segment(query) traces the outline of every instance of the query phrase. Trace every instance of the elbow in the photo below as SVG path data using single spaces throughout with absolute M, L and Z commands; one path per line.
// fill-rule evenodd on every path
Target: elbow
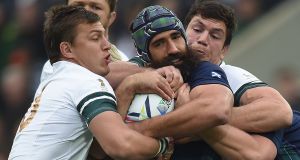
M 269 160 L 264 158 L 267 158 L 262 155 L 258 153 L 254 153 L 252 152 L 251 156 L 250 154 L 243 156 L 243 158 L 241 159 L 246 160 Z
M 267 143 L 256 143 L 259 145 L 252 149 L 247 149 L 243 151 L 242 152 L 241 159 L 248 160 L 274 160 L 277 154 L 277 150 L 275 145 L 271 141 L 267 140 L 269 141 L 268 145 Z M 258 138 L 261 136 L 259 136 L 255 138 L 257 139 Z M 259 142 L 258 140 L 257 142 Z
M 251 150 L 240 150 L 237 154 L 229 155 L 231 154 L 227 155 L 224 155 L 223 157 L 224 159 L 239 160 L 270 160 L 268 159 L 263 159 L 266 158 L 266 157 L 259 153 L 259 152 Z
M 253 154 L 248 156 L 247 159 L 248 160 L 271 160 L 271 159 L 267 157 L 269 156 L 265 156 L 261 154 L 258 152 L 254 153 Z
M 215 107 L 211 113 L 213 114 L 212 117 L 215 121 L 216 126 L 219 125 L 223 125 L 229 122 L 230 117 L 231 113 L 231 110 L 230 105 L 229 107 L 225 107 L 221 108 L 221 107 L 216 108 Z M 215 105 L 218 106 L 220 105 Z
M 278 113 L 279 113 L 278 117 L 281 117 L 281 124 L 282 124 L 281 128 L 285 128 L 290 126 L 292 124 L 293 118 L 293 112 L 290 106 L 286 100 L 282 98 L 282 99 L 277 101 L 276 103 L 275 101 L 275 106 L 276 104 L 278 109 L 279 109 Z
M 226 96 L 222 95 L 218 98 L 220 99 L 219 104 L 217 104 L 218 108 L 221 108 L 220 106 L 222 106 L 222 108 L 220 111 L 218 116 L 221 123 L 222 122 L 224 124 L 228 123 L 231 116 L 231 113 L 234 102 L 234 99 L 232 94 L 231 91 L 228 91 L 228 94 Z
M 216 118 L 218 124 L 219 122 L 219 125 L 223 125 L 229 122 L 230 117 L 231 115 L 231 111 L 233 104 L 233 99 L 229 99 L 223 98 L 223 101 L 219 101 L 219 103 L 215 105 L 217 107 L 215 108 L 214 109 L 215 116 Z M 223 107 L 220 107 L 221 106 Z
M 292 123 L 293 119 L 293 112 L 291 107 L 287 101 L 283 98 L 279 92 L 273 89 L 273 94 L 269 94 L 273 96 L 271 97 L 270 97 L 269 101 L 274 103 L 272 104 L 275 105 L 278 111 L 279 115 L 277 115 L 277 117 L 281 117 L 282 124 L 281 128 L 289 127 Z
M 235 159 L 244 160 L 272 160 L 276 157 L 273 156 L 273 154 L 268 154 L 270 153 L 264 154 L 259 151 L 254 151 L 250 152 L 248 151 L 247 153 L 243 154 L 238 158 Z
M 143 153 L 141 149 L 134 142 L 132 135 L 124 133 L 122 137 L 117 140 L 116 140 L 114 145 L 111 144 L 111 147 L 105 151 L 112 159 L 117 159 L 115 160 L 122 159 L 130 159 L 134 160 L 145 159 L 145 156 L 147 155 L 143 155 Z
M 274 143 L 270 140 L 269 139 L 262 136 L 252 135 L 256 143 L 257 144 L 251 147 L 244 147 L 239 151 L 240 155 L 240 158 L 238 159 L 249 160 L 274 160 L 277 154 L 277 149 Z
M 120 143 L 121 144 L 114 146 L 116 147 L 110 148 L 112 149 L 105 152 L 113 159 L 133 159 L 133 155 L 137 155 L 136 154 L 132 152 L 132 151 L 134 147 L 130 142 L 125 142 L 123 143 L 124 142 Z
M 293 112 L 289 104 L 286 102 L 284 105 L 283 103 L 284 107 L 284 127 L 288 127 L 292 125 L 293 117 Z
M 229 122 L 230 113 L 230 109 L 225 109 L 221 111 L 216 113 L 215 115 L 217 124 L 219 125 L 223 125 Z
M 275 155 L 271 153 L 262 153 L 258 151 L 254 153 L 253 154 L 248 156 L 246 160 L 274 160 L 276 155 Z

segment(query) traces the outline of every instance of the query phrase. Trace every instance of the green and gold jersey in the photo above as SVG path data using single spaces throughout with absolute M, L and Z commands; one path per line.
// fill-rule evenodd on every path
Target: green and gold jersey
M 37 90 L 34 101 L 21 122 L 13 144 L 9 159 L 19 160 L 24 160 L 69 159 L 86 159 L 91 144 L 93 139 L 93 135 L 89 130 L 88 125 L 95 116 L 107 111 L 112 111 L 116 112 L 116 98 L 113 90 L 105 78 L 93 73 L 86 69 L 74 63 L 64 61 L 60 61 L 53 64 L 53 73 L 49 78 L 41 83 Z

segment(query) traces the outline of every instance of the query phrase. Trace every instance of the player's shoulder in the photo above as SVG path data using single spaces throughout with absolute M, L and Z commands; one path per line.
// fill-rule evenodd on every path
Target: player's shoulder
M 200 85 L 211 84 L 220 84 L 229 87 L 226 75 L 223 70 L 219 66 L 207 61 L 202 61 L 198 63 L 191 73 L 188 80 L 189 85 L 193 88 Z
M 224 62 L 219 66 L 223 69 L 226 74 L 228 79 L 230 79 L 249 82 L 260 82 L 262 81 L 258 79 L 255 75 L 244 69 L 239 67 L 226 64 Z
M 41 73 L 40 82 L 42 82 L 49 78 L 52 74 L 53 72 L 53 68 L 49 60 L 47 61 L 46 62 L 43 67 Z
M 239 67 L 226 64 L 222 64 L 219 66 L 223 69 L 226 74 L 235 75 L 240 75 L 238 76 L 243 75 L 254 75 L 248 71 L 244 69 Z
M 86 101 L 87 102 L 93 101 L 97 99 L 108 99 L 104 97 L 108 97 L 114 101 L 116 101 L 115 94 L 111 86 L 107 80 L 104 77 L 96 75 L 90 75 L 88 74 L 84 77 L 79 77 L 77 76 L 71 79 L 64 82 L 65 83 L 69 83 L 69 85 L 65 92 L 67 92 L 71 99 L 77 107 L 81 105 L 82 107 Z
M 112 88 L 108 82 L 104 77 L 94 73 L 83 67 L 79 65 L 69 62 L 61 62 L 53 64 L 54 71 L 54 75 L 50 78 L 57 83 L 62 84 L 63 84 L 64 88 L 68 88 L 73 91 L 76 92 L 81 92 L 85 91 L 87 92 L 90 90 L 96 90 L 94 91 L 100 90 L 112 92 Z
M 113 95 L 114 95 L 113 89 L 109 83 L 104 77 L 97 75 L 92 76 L 87 74 L 86 77 L 78 77 L 75 79 L 72 80 L 74 81 L 69 83 L 73 83 L 72 85 L 74 89 L 80 92 L 85 93 L 102 92 L 107 92 Z
M 210 77 L 214 77 L 216 76 L 220 78 L 221 75 L 225 75 L 222 77 L 226 78 L 225 74 L 222 68 L 219 66 L 208 61 L 202 61 L 198 63 L 193 71 L 193 73 L 191 74 L 198 75 L 202 75 L 202 76 L 206 75 Z

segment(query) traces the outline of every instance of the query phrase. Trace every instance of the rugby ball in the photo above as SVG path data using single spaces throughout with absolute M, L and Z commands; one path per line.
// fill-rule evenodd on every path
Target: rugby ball
M 173 99 L 169 101 L 164 99 L 156 94 L 136 94 L 129 108 L 126 118 L 126 122 L 139 121 L 157 116 L 163 115 L 173 110 L 174 110 L 174 101 Z

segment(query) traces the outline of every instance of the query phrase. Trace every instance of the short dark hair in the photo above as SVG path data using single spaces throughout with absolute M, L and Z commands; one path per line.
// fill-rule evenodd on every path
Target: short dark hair
M 110 8 L 110 12 L 111 12 L 115 11 L 117 6 L 117 1 L 119 0 L 106 0 L 106 1 L 108 4 Z M 65 0 L 66 4 L 67 6 L 69 1 L 69 0 Z
M 231 42 L 234 31 L 235 32 L 237 24 L 236 18 L 234 10 L 230 7 L 215 0 L 195 0 L 195 1 L 188 13 L 185 19 L 185 25 L 187 26 L 190 22 L 193 17 L 197 15 L 201 15 L 203 18 L 208 19 L 212 19 L 219 20 L 225 23 L 226 29 L 226 38 L 224 44 L 224 46 L 229 46 Z
M 117 0 L 106 0 L 108 3 L 110 8 L 110 12 L 112 12 L 116 10 L 117 4 Z
M 60 43 L 64 41 L 72 43 L 76 35 L 76 27 L 80 24 L 91 24 L 100 21 L 100 17 L 96 14 L 92 12 L 88 11 L 81 7 L 70 6 L 64 5 L 61 5 L 52 7 L 45 13 L 46 19 L 44 23 L 44 27 L 43 31 L 44 35 L 44 43 L 46 51 L 51 63 L 58 61 L 61 55 L 60 48 Z

